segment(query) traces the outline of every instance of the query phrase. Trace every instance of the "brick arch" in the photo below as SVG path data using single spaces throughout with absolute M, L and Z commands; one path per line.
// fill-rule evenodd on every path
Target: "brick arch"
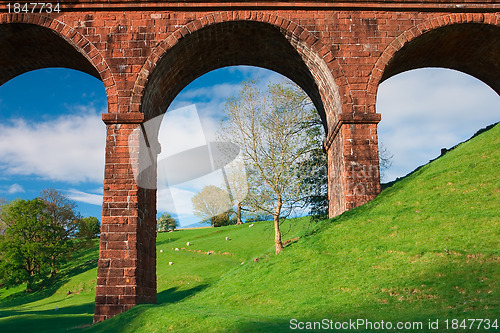
M 111 112 L 117 108 L 117 93 L 114 79 L 107 63 L 97 48 L 84 36 L 63 22 L 50 17 L 38 14 L 0 14 L 0 66 L 4 70 L 0 71 L 0 85 L 21 74 L 34 70 L 51 67 L 61 67 L 79 70 L 95 77 L 103 82 L 107 93 L 108 108 Z
M 309 32 L 303 27 L 289 20 L 275 15 L 265 14 L 258 12 L 232 12 L 211 14 L 195 20 L 181 27 L 158 44 L 145 63 L 138 76 L 133 89 L 131 103 L 131 111 L 138 112 L 144 112 L 147 118 L 163 113 L 176 95 L 188 84 L 197 77 L 217 68 L 233 65 L 252 65 L 266 68 L 283 74 L 301 86 L 312 99 L 322 118 L 325 125 L 325 129 L 332 128 L 337 120 L 337 115 L 342 113 L 342 104 L 349 104 L 350 98 L 349 86 L 339 62 L 333 55 L 331 50 L 326 46 L 314 35 Z M 286 47 L 283 43 L 286 40 L 289 47 L 288 56 L 292 50 L 296 52 L 295 64 L 303 64 L 296 74 L 297 67 L 284 68 L 290 64 L 285 64 L 286 58 L 281 60 L 281 64 L 268 63 L 258 55 L 253 59 L 245 59 L 238 61 L 237 56 L 227 56 L 232 52 L 238 54 L 238 50 L 234 51 L 226 50 L 224 55 L 227 59 L 219 61 L 213 59 L 206 61 L 204 67 L 193 70 L 191 74 L 184 68 L 175 73 L 178 81 L 175 86 L 166 84 L 160 85 L 170 91 L 168 96 L 159 96 L 157 91 L 148 90 L 148 87 L 157 86 L 159 82 L 165 83 L 166 79 L 161 80 L 160 76 L 168 74 L 167 62 L 174 62 L 175 55 L 168 55 L 187 45 L 195 43 L 199 44 L 204 32 L 217 33 L 225 29 L 239 29 L 239 33 L 244 33 L 246 29 L 257 31 L 255 41 L 260 41 L 265 33 L 275 33 L 269 40 L 278 40 L 282 43 L 276 48 Z M 183 67 L 190 65 L 174 63 Z M 185 57 L 179 56 L 180 61 L 184 61 Z M 275 45 L 265 44 L 268 48 Z M 268 55 L 273 51 L 265 50 Z M 237 36 L 237 31 L 231 36 Z
M 453 69 L 467 73 L 479 79 L 490 86 L 495 91 L 500 95 L 500 63 L 493 61 L 500 53 L 500 18 L 494 14 L 470 13 L 458 13 L 433 18 L 410 28 L 401 34 L 389 44 L 378 59 L 371 73 L 368 85 L 368 93 L 367 106 L 373 106 L 376 102 L 376 96 L 379 84 L 395 75 L 408 70 L 426 67 L 441 67 Z

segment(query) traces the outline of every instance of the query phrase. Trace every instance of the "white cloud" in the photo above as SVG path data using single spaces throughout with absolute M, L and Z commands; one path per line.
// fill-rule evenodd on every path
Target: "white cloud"
M 10 194 L 21 193 L 25 192 L 25 191 L 21 185 L 17 184 L 14 184 L 9 187 L 8 192 Z
M 402 73 L 381 84 L 378 94 L 377 110 L 383 117 L 378 127 L 379 139 L 394 156 L 393 165 L 387 172 L 386 180 L 391 180 L 404 175 L 410 172 L 417 167 L 440 155 L 440 148 L 448 148 L 471 137 L 477 130 L 500 119 L 500 97 L 490 88 L 475 78 L 456 71 L 443 69 L 422 69 Z
M 162 189 L 158 190 L 158 211 L 163 212 L 173 212 L 180 216 L 188 216 L 193 214 L 191 199 L 196 193 L 191 191 L 179 188 L 170 188 L 168 189 Z
M 168 112 L 164 115 L 159 132 L 158 139 L 162 147 L 162 151 L 158 157 L 158 160 L 181 152 L 186 150 L 206 144 L 206 140 L 203 128 L 195 105 L 190 105 L 185 107 Z
M 9 188 L 5 191 L 9 194 L 23 193 L 25 192 L 24 188 L 20 185 L 16 183 L 8 187 Z
M 218 100 L 227 100 L 227 98 L 237 95 L 240 87 L 239 83 L 237 84 L 223 83 L 221 84 L 216 84 L 209 86 L 203 87 L 196 89 L 188 90 L 182 94 L 182 99 L 193 100 L 193 99 Z
M 102 182 L 104 171 L 104 153 L 106 135 L 105 128 L 100 115 L 95 109 L 88 107 L 80 107 L 80 113 L 61 116 L 56 119 L 43 122 L 31 123 L 23 119 L 16 119 L 8 123 L 0 124 L 0 169 L 3 173 L 11 175 L 35 175 L 47 180 L 62 181 L 75 184 L 87 181 L 96 182 Z
M 86 203 L 99 206 L 102 206 L 103 200 L 103 196 L 101 195 L 83 192 L 79 190 L 75 189 L 70 189 L 66 191 L 67 193 L 67 197 L 72 200 Z

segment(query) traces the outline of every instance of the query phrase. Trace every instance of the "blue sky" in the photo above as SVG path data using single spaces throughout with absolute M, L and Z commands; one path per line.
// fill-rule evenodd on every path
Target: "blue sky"
M 77 202 L 79 211 L 85 216 L 95 216 L 100 218 L 104 159 L 105 127 L 100 117 L 107 109 L 104 87 L 100 81 L 84 73 L 66 69 L 44 69 L 23 74 L 0 86 L 0 197 L 9 200 L 17 198 L 33 199 L 45 188 L 55 188 Z M 384 182 L 404 175 L 439 155 L 441 147 L 450 147 L 470 137 L 476 130 L 500 119 L 500 97 L 490 88 L 474 78 L 455 71 L 440 69 L 421 69 L 400 74 L 383 83 L 378 92 L 377 111 L 383 115 L 379 128 L 379 139 L 393 155 L 393 165 L 386 173 Z M 258 77 L 264 87 L 268 81 L 276 82 L 284 79 L 279 74 L 259 68 L 240 66 L 220 69 L 209 73 L 192 82 L 175 99 L 163 121 L 159 137 L 163 152 L 160 159 L 180 151 L 198 146 L 213 139 L 227 98 L 236 95 L 241 81 Z M 195 187 L 220 179 L 220 175 L 213 174 L 190 185 L 166 192 L 159 190 L 159 211 L 171 209 L 173 203 L 183 226 L 198 221 L 191 213 L 191 198 Z M 201 127 L 203 135 L 195 136 L 191 126 Z M 178 126 L 184 122 L 190 126 Z

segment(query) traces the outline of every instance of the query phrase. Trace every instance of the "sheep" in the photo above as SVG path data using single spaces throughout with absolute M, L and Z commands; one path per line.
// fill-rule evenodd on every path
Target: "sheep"
M 187 242 L 186 245 L 189 246 L 190 246 L 190 242 Z
M 250 224 L 249 227 L 253 227 L 254 225 L 255 224 Z

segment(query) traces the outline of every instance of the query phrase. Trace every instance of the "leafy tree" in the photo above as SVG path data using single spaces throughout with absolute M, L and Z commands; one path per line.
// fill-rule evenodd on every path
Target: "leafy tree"
M 159 232 L 163 232 L 167 231 L 171 229 L 172 231 L 176 229 L 178 225 L 178 224 L 177 220 L 167 213 L 165 213 L 157 219 L 157 231 Z
M 222 215 L 232 208 L 232 204 L 228 192 L 214 185 L 206 186 L 192 198 L 193 210 L 194 214 L 199 217 L 205 222 L 210 223 L 214 227 L 219 226 L 224 219 Z
M 91 240 L 97 238 L 100 232 L 100 224 L 99 220 L 95 217 L 86 217 L 78 220 L 78 232 L 77 234 L 78 238 L 79 238 L 87 240 Z
M 44 189 L 41 193 L 40 198 L 45 204 L 46 213 L 50 216 L 53 225 L 58 227 L 57 232 L 53 235 L 59 242 L 64 243 L 69 247 L 71 244 L 70 239 L 78 236 L 78 228 L 81 218 L 80 214 L 76 210 L 76 203 L 65 196 L 60 192 L 54 189 Z M 56 275 L 58 263 L 62 258 L 64 254 L 54 251 L 50 260 L 52 268 L 51 274 Z
M 4 237 L 0 244 L 0 251 L 2 258 L 0 265 L 0 277 L 4 285 L 8 287 L 27 282 L 26 291 L 30 293 L 34 284 L 45 279 L 61 265 L 62 259 L 69 249 L 68 244 L 58 236 L 62 231 L 62 227 L 53 223 L 44 203 L 39 199 L 19 200 L 9 203 L 4 209 L 4 217 L 8 226 L 5 232 Z M 59 258 L 55 263 L 54 258 Z
M 299 170 L 304 185 L 308 190 L 309 195 L 306 199 L 306 203 L 309 208 L 309 214 L 313 216 L 313 220 L 320 220 L 328 217 L 328 184 L 327 155 L 323 146 L 325 135 L 322 123 L 316 109 L 312 108 L 310 112 L 309 122 L 303 124 L 306 128 L 306 133 L 314 143 L 309 159 L 303 164 Z
M 308 112 L 308 103 L 299 87 L 286 84 L 270 84 L 265 92 L 260 91 L 255 80 L 243 84 L 242 88 L 238 97 L 229 100 L 225 108 L 226 117 L 221 134 L 222 139 L 238 145 L 242 150 L 246 165 L 250 170 L 250 175 L 248 179 L 250 186 L 250 194 L 247 198 L 249 204 L 254 210 L 268 213 L 273 215 L 276 253 L 280 252 L 283 247 L 280 229 L 280 218 L 288 216 L 294 209 L 304 205 L 310 186 L 304 186 L 303 177 L 299 174 L 303 164 L 310 158 L 315 146 L 315 142 L 307 133 L 308 127 L 303 125 L 310 122 L 311 112 Z

